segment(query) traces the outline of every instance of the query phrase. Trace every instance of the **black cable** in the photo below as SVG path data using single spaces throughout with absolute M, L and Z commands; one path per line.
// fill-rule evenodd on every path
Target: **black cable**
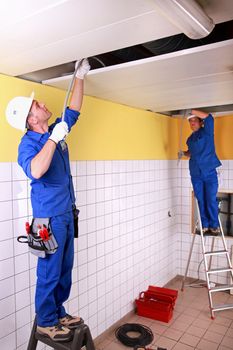
M 200 262 L 198 266 L 197 275 L 198 273 L 198 278 L 190 283 L 190 287 L 195 288 L 202 288 L 206 286 L 206 282 L 203 281 L 203 284 L 201 281 L 199 286 L 192 285 L 198 283 L 200 280 L 200 267 L 203 262 L 204 262 L 204 257 Z
M 150 328 L 146 327 L 145 325 L 134 323 L 126 323 L 118 328 L 115 332 L 115 337 L 125 345 L 131 347 L 138 345 L 144 346 L 149 344 L 153 341 L 154 337 L 152 332 Z M 128 332 L 136 332 L 141 334 L 137 337 L 131 337 L 126 333 L 130 333 Z

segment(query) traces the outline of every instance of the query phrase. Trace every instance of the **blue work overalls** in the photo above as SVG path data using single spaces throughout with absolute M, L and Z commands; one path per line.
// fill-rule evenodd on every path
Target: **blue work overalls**
M 218 181 L 216 169 L 221 163 L 216 155 L 214 141 L 214 118 L 210 113 L 207 118 L 204 119 L 204 126 L 197 131 L 192 133 L 187 140 L 188 148 L 190 152 L 189 168 L 194 192 L 198 201 L 202 223 L 202 226 L 208 228 L 216 228 L 219 226 L 218 215 L 218 205 L 216 196 L 218 189 Z
M 44 258 L 38 258 L 37 271 L 37 283 L 36 288 L 35 303 L 37 319 L 37 324 L 42 327 L 51 326 L 58 324 L 58 320 L 66 315 L 66 313 L 63 303 L 68 299 L 72 283 L 71 279 L 74 254 L 74 232 L 72 206 L 75 202 L 74 190 L 70 170 L 69 157 L 67 145 L 63 142 L 57 145 L 48 171 L 39 179 L 35 179 L 31 174 L 31 161 L 42 148 L 47 141 L 54 127 L 62 119 L 58 118 L 55 123 L 49 127 L 49 132 L 42 134 L 28 130 L 22 138 L 18 152 L 18 162 L 26 174 L 31 180 L 31 198 L 33 213 L 33 217 L 50 218 L 51 228 L 58 244 L 58 249 L 55 254 L 48 255 Z M 65 116 L 65 120 L 68 125 L 69 129 L 78 121 L 79 112 L 67 108 Z

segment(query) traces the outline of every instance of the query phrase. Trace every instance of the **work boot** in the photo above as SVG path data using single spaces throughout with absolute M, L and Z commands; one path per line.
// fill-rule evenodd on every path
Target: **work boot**
M 72 329 L 77 328 L 82 322 L 83 324 L 83 322 L 82 318 L 76 316 L 72 316 L 68 314 L 66 316 L 60 319 L 59 320 L 59 321 L 61 325 L 66 327 L 70 329 Z
M 221 235 L 220 234 L 221 232 L 220 227 L 215 227 L 217 228 L 209 228 L 210 235 L 215 236 Z
M 72 340 L 73 336 L 73 332 L 69 329 L 59 324 L 60 325 L 44 327 L 37 326 L 37 333 L 38 333 L 46 337 L 47 337 L 56 342 L 67 342 Z
M 209 233 L 209 228 L 205 227 L 202 228 L 203 235 L 208 235 Z M 195 233 L 199 235 L 201 234 L 199 227 L 198 229 L 196 229 Z
M 203 235 L 205 235 L 209 234 L 209 228 L 205 227 L 203 227 L 202 232 L 203 230 Z

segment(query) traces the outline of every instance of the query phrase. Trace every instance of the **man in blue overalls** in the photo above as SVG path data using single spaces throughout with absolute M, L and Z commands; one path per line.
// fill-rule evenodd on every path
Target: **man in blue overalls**
M 72 282 L 71 278 L 74 254 L 74 222 L 72 209 L 75 199 L 71 173 L 70 169 L 68 149 L 64 139 L 67 134 L 77 121 L 82 104 L 83 94 L 83 81 L 90 68 L 88 60 L 84 59 L 77 71 L 75 81 L 70 101 L 70 106 L 66 108 L 64 122 L 59 118 L 49 127 L 48 123 L 51 113 L 44 104 L 28 97 L 17 97 L 9 102 L 6 112 L 7 119 L 12 126 L 23 130 L 27 127 L 27 131 L 22 138 L 18 151 L 18 162 L 26 174 L 31 180 L 31 199 L 34 218 L 49 218 L 52 231 L 58 244 L 58 248 L 56 252 L 43 258 L 38 258 L 35 304 L 37 320 L 37 331 L 55 341 L 68 341 L 72 339 L 72 329 L 78 326 L 81 321 L 80 317 L 73 317 L 67 314 L 63 305 L 69 296 Z
M 218 181 L 216 168 L 222 165 L 218 158 L 215 151 L 214 136 L 214 119 L 212 115 L 198 110 L 192 110 L 187 119 L 189 120 L 190 126 L 193 132 L 187 140 L 188 151 L 184 152 L 184 155 L 190 157 L 189 164 L 189 168 L 194 192 L 198 201 L 202 223 L 203 231 L 204 234 L 218 235 L 220 232 L 218 217 L 218 203 L 216 198 L 218 189 Z

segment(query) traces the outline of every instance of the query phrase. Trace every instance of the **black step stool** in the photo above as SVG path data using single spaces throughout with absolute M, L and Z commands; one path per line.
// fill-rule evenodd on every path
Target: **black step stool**
M 36 322 L 36 318 L 35 318 L 28 345 L 27 350 L 36 350 L 37 345 L 38 341 L 40 341 L 56 350 L 81 350 L 81 348 L 85 346 L 86 350 L 95 350 L 94 344 L 89 328 L 86 324 L 83 323 L 75 329 L 74 334 L 73 340 L 69 342 L 55 342 L 51 340 L 51 339 L 40 334 L 36 332 L 37 323 Z

